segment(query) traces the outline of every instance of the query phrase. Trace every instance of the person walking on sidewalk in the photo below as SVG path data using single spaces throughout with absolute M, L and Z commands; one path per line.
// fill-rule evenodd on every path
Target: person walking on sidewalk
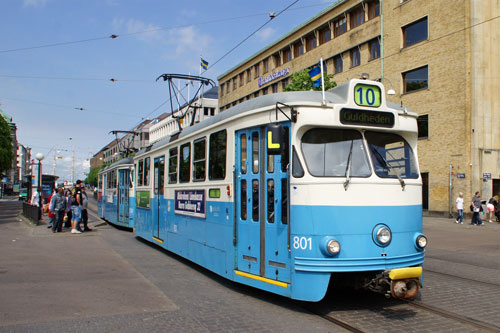
M 83 231 L 86 232 L 92 231 L 92 229 L 88 227 L 88 210 L 87 212 L 88 204 L 88 197 L 86 193 L 86 188 L 84 187 L 82 187 L 82 196 L 83 200 L 82 209 L 82 220 L 84 228 Z
M 494 212 L 496 209 L 497 204 L 498 206 L 498 202 L 495 197 L 496 196 L 494 196 L 490 198 L 488 202 L 487 207 L 489 214 L 489 223 L 493 223 L 492 219 L 493 217 Z
M 463 193 L 461 192 L 459 192 L 459 196 L 456 200 L 456 206 L 458 214 L 458 216 L 455 222 L 458 224 L 458 223 L 463 224 L 463 206 L 464 202 L 463 197 Z
M 71 233 L 76 234 L 81 234 L 80 226 L 82 214 L 82 205 L 83 201 L 81 187 L 81 180 L 77 180 L 75 188 L 73 190 L 71 205 L 72 211 L 72 228 Z
M 473 214 L 472 218 L 471 225 L 483 225 L 483 223 L 480 217 L 481 203 L 480 197 L 480 193 L 477 191 L 472 199 L 472 204 Z
M 47 228 L 52 228 L 55 219 L 55 215 L 51 209 L 50 210 L 51 201 L 55 194 L 56 194 L 56 190 L 55 187 L 51 194 L 47 200 L 47 204 L 46 204 L 48 208 L 47 211 L 48 219 L 49 219 Z
M 65 214 L 66 206 L 66 199 L 64 195 L 64 188 L 58 188 L 56 193 L 51 200 L 49 210 L 55 214 L 55 219 L 52 226 L 52 231 L 53 233 L 62 231 L 63 218 Z

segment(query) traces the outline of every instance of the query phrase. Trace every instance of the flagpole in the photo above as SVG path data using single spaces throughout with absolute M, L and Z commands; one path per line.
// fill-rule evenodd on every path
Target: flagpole
M 322 104 L 325 105 L 326 105 L 325 89 L 324 85 L 324 81 L 323 64 L 323 60 L 324 59 L 320 58 L 320 63 L 321 75 L 322 93 L 322 99 L 323 97 Z

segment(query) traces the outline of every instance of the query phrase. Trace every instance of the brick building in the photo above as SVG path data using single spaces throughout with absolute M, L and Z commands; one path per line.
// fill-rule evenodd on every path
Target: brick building
M 496 0 L 453 0 L 447 1 L 425 0 L 340 0 L 239 64 L 219 76 L 219 106 L 222 111 L 245 100 L 270 93 L 283 91 L 293 73 L 309 68 L 323 58 L 325 71 L 339 84 L 351 78 L 359 78 L 362 73 L 368 73 L 371 79 L 378 79 L 396 91 L 396 95 L 388 96 L 389 101 L 404 105 L 419 114 L 419 158 L 423 184 L 423 206 L 425 210 L 443 212 L 454 209 L 454 198 L 463 191 L 467 202 L 474 191 L 480 191 L 484 200 L 500 191 L 500 3 Z M 450 197 L 450 178 L 452 184 Z

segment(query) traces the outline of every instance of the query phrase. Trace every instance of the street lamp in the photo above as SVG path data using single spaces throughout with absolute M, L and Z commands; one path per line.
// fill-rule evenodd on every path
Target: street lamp
M 39 191 L 39 212 L 41 212 L 42 204 L 43 200 L 42 202 L 41 179 L 41 162 L 44 158 L 44 155 L 41 153 L 37 153 L 35 156 L 35 157 L 38 161 L 38 176 L 37 187 L 37 191 Z

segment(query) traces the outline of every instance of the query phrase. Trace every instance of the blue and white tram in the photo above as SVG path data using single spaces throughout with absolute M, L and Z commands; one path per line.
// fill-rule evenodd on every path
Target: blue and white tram
M 272 94 L 249 100 L 140 151 L 135 157 L 137 210 L 134 230 L 138 236 L 155 243 L 229 279 L 299 300 L 317 301 L 323 298 L 330 283 L 349 283 L 397 297 L 414 297 L 420 285 L 426 240 L 422 232 L 421 182 L 417 161 L 417 115 L 387 101 L 382 83 L 364 80 L 352 80 L 325 93 L 324 100 L 321 92 L 296 92 Z
M 100 171 L 98 177 L 98 216 L 110 223 L 129 228 L 134 228 L 135 202 L 135 197 L 133 177 L 134 173 L 133 168 L 133 159 L 129 157 L 116 162 Z

